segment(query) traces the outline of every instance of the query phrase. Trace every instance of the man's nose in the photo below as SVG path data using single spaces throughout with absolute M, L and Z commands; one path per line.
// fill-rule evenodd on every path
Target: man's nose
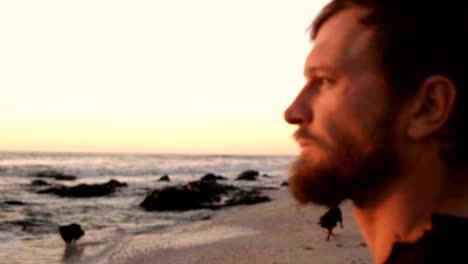
M 290 106 L 286 109 L 284 113 L 284 117 L 285 121 L 291 124 L 295 125 L 299 125 L 305 123 L 311 122 L 312 120 L 312 115 L 313 117 L 311 106 L 307 99 L 307 97 L 302 91 L 295 99 Z

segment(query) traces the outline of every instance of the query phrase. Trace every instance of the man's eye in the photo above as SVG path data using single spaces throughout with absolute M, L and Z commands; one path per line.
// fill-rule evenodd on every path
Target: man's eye
M 331 85 L 331 80 L 329 78 L 325 77 L 320 77 L 316 79 L 318 85 L 322 86 L 320 87 L 324 86 L 328 86 Z
M 311 83 L 314 88 L 319 89 L 330 86 L 332 82 L 330 78 L 324 77 L 317 77 L 313 79 Z

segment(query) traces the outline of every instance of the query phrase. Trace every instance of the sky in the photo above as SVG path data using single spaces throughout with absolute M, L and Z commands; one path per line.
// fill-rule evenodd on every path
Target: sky
M 293 155 L 299 151 L 291 136 L 296 128 L 283 121 L 283 112 L 304 85 L 303 69 L 304 59 L 312 46 L 306 30 L 315 16 L 328 1 L 320 0 L 155 0 L 151 1 L 109 0 L 52 1 L 20 0 L 0 2 L 0 133 L 0 151 L 142 152 L 150 153 L 221 154 L 254 154 Z

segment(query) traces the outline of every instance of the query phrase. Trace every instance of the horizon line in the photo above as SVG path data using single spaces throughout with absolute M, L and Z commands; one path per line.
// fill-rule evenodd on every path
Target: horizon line
M 263 156 L 286 157 L 293 157 L 299 154 L 285 154 L 273 153 L 269 154 L 253 153 L 204 153 L 188 152 L 184 153 L 178 152 L 160 152 L 138 151 L 80 151 L 66 150 L 68 151 L 60 150 L 1 150 L 0 148 L 0 153 L 15 153 L 28 154 L 26 153 L 35 154 L 102 154 L 100 155 L 108 154 L 119 155 L 117 154 L 126 155 L 166 155 L 197 156 Z

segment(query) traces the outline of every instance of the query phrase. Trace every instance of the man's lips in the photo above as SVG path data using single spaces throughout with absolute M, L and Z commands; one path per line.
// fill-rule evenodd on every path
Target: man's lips
M 293 137 L 298 144 L 302 149 L 310 147 L 312 145 L 312 141 L 317 138 L 307 130 L 300 128 L 293 133 Z
M 304 129 L 299 128 L 293 135 L 293 137 L 296 141 L 302 150 L 308 149 L 313 146 L 320 146 L 326 148 L 331 148 L 331 147 L 327 142 L 327 141 Z

